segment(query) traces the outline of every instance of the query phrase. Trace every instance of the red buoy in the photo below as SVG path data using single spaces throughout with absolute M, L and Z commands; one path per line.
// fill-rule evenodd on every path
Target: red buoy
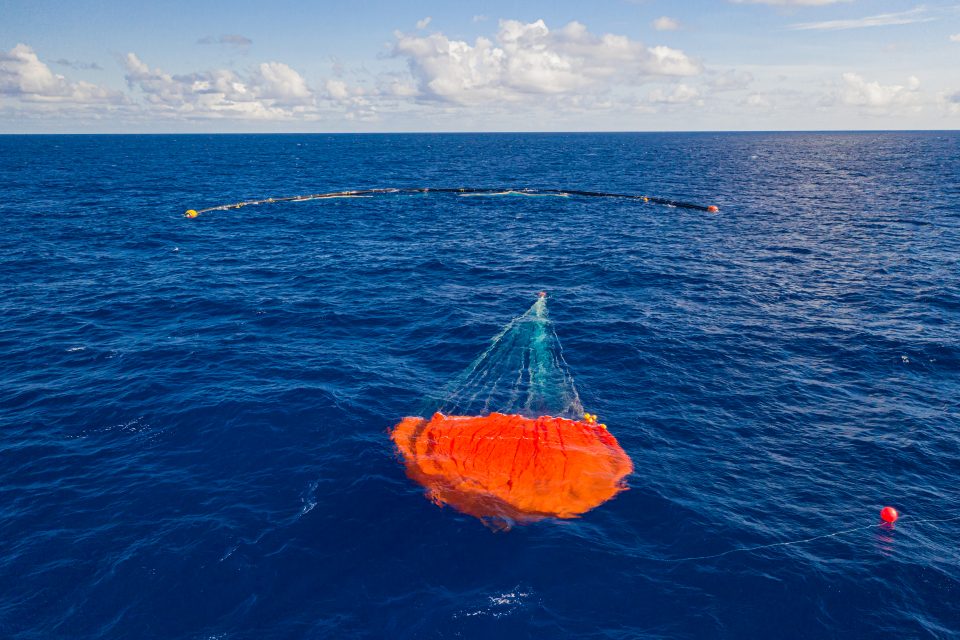
M 715 205 L 711 205 L 707 207 L 707 211 L 711 213 L 715 213 L 719 212 L 719 208 Z
M 882 509 L 880 513 L 881 519 L 885 522 L 892 524 L 898 519 L 899 515 L 895 508 L 887 506 Z

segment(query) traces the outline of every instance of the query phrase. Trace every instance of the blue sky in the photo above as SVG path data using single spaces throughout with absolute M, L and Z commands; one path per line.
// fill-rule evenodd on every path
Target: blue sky
M 603 0 L 593 2 L 313 2 L 65 2 L 0 0 L 0 132 L 428 131 L 886 129 L 956 129 L 960 123 L 960 3 L 871 0 Z

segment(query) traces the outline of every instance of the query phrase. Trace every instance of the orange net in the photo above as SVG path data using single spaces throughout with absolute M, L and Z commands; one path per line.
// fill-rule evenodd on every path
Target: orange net
M 418 417 L 406 417 L 391 431 L 391 436 L 403 457 L 408 475 L 427 489 L 428 496 L 439 505 L 447 504 L 467 514 L 506 526 L 511 522 L 529 522 L 546 517 L 573 518 L 607 501 L 626 488 L 624 478 L 633 471 L 632 462 L 611 433 L 591 418 L 582 421 L 546 416 L 535 418 L 495 413 L 483 416 L 447 416 L 437 413 L 429 420 Z

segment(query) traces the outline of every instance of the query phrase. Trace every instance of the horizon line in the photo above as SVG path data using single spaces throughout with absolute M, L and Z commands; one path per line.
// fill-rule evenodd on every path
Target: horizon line
M 443 131 L 411 130 L 397 131 L 225 131 L 206 132 L 186 131 L 158 132 L 45 132 L 41 131 L 27 132 L 8 132 L 0 131 L 0 136 L 112 136 L 153 135 L 160 136 L 181 135 L 188 136 L 251 135 L 502 135 L 507 134 L 542 135 L 593 134 L 708 134 L 731 133 L 959 133 L 960 128 L 950 129 L 915 129 L 750 129 L 654 130 L 560 130 L 542 131 L 520 130 L 466 131 L 447 130 Z

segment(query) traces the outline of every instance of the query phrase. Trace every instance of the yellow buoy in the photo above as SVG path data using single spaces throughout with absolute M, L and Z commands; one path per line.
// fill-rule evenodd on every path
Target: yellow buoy
M 198 217 L 199 213 L 195 210 L 191 209 L 185 212 L 185 217 L 190 218 L 194 218 Z

